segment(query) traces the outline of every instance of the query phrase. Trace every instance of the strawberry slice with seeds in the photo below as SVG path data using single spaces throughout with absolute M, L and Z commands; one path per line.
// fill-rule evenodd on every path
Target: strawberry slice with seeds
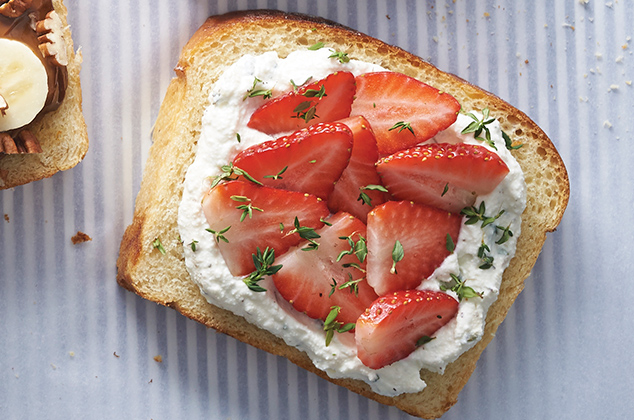
M 367 233 L 367 247 L 368 251 L 367 268 L 367 276 L 368 282 L 379 296 L 399 290 L 414 289 L 438 267 L 450 253 L 447 244 L 447 235 L 456 243 L 461 225 L 462 217 L 458 214 L 452 214 L 439 209 L 406 201 L 390 201 L 375 208 L 368 214 Z
M 268 134 L 274 134 L 292 131 L 320 122 L 329 122 L 338 120 L 349 116 L 356 88 L 354 76 L 350 72 L 339 71 L 317 82 L 301 87 L 296 91 L 292 91 L 268 101 L 253 113 L 247 125 L 252 128 Z
M 386 187 L 396 199 L 412 201 L 437 207 L 452 212 L 457 212 L 474 204 L 476 196 L 487 194 L 493 191 L 509 172 L 508 167 L 498 155 L 482 146 L 461 143 L 457 144 L 438 143 L 415 147 L 392 155 L 378 161 L 377 169 Z
M 205 195 L 202 205 L 205 216 L 210 228 L 210 234 L 214 234 L 221 253 L 232 275 L 239 276 L 249 274 L 255 270 L 253 256 L 259 247 L 262 252 L 268 247 L 274 250 L 276 257 L 287 251 L 290 247 L 298 244 L 302 239 L 299 234 L 293 233 L 295 217 L 304 227 L 319 228 L 324 224 L 319 220 L 328 216 L 329 212 L 324 202 L 311 195 L 259 186 L 251 182 L 231 181 L 216 186 Z
M 450 321 L 458 311 L 458 303 L 453 297 L 441 292 L 413 290 L 407 290 L 380 297 L 358 318 L 356 325 L 355 338 L 357 349 L 357 355 L 363 364 L 373 369 L 378 369 L 405 358 L 420 346 L 433 339 L 433 334 Z
M 339 123 L 320 123 L 297 131 L 290 135 L 256 145 L 242 151 L 234 158 L 233 165 L 247 172 L 250 176 L 268 186 L 275 188 L 308 193 L 326 199 L 333 189 L 335 181 L 339 178 L 349 161 L 352 147 L 352 133 L 346 125 Z
M 365 223 L 367 218 L 367 214 L 374 206 L 384 203 L 387 199 L 387 194 L 381 191 L 382 187 L 380 178 L 377 172 L 375 164 L 378 159 L 378 151 L 374 134 L 370 125 L 364 117 L 358 116 L 340 120 L 339 122 L 345 124 L 351 129 L 353 137 L 353 144 L 350 162 L 335 185 L 333 191 L 328 198 L 328 205 L 331 212 L 346 211 L 359 218 Z
M 320 245 L 314 247 L 311 242 L 304 242 L 290 249 L 287 253 L 276 259 L 275 263 L 283 266 L 273 277 L 275 285 L 280 294 L 300 312 L 304 312 L 311 318 L 325 320 L 334 305 L 341 308 L 336 320 L 340 323 L 355 323 L 359 316 L 377 296 L 365 280 L 365 250 L 355 253 L 356 244 L 365 237 L 366 227 L 360 220 L 344 212 L 340 212 L 328 219 L 328 224 L 315 232 L 320 237 L 313 240 Z
M 452 96 L 406 75 L 392 72 L 377 72 L 360 75 L 356 79 L 357 87 L 356 98 L 351 109 L 351 116 L 362 115 L 367 118 L 373 128 L 376 138 L 380 155 L 384 156 L 412 146 L 427 140 L 442 130 L 447 128 L 456 121 L 461 106 Z

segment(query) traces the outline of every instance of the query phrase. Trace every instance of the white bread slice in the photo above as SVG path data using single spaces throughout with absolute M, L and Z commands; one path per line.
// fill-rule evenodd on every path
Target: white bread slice
M 84 158 L 89 144 L 87 130 L 82 111 L 82 100 L 79 74 L 82 60 L 81 54 L 75 54 L 71 33 L 67 20 L 67 10 L 62 0 L 52 0 L 53 7 L 62 20 L 69 62 L 67 66 L 68 74 L 68 85 L 64 100 L 58 109 L 45 115 L 40 119 L 30 125 L 30 130 L 35 134 L 41 145 L 42 152 L 33 154 L 15 154 L 10 155 L 0 154 L 0 189 L 6 189 L 49 177 L 59 171 L 70 169 L 76 165 Z
M 120 285 L 150 300 L 176 309 L 185 315 L 219 331 L 274 354 L 283 356 L 300 366 L 346 388 L 385 404 L 393 405 L 413 415 L 428 418 L 439 417 L 457 401 L 458 394 L 475 368 L 476 362 L 519 293 L 539 254 L 547 233 L 555 229 L 562 217 L 569 197 L 568 176 L 561 158 L 543 131 L 524 114 L 500 99 L 454 76 L 443 72 L 410 53 L 331 22 L 307 16 L 268 11 L 233 12 L 209 18 L 185 46 L 158 116 L 153 135 L 154 140 L 145 170 L 132 224 L 127 228 L 121 244 L 117 278 Z M 503 130 L 524 146 L 512 152 L 525 172 L 528 194 L 516 256 L 505 272 L 499 298 L 489 310 L 484 338 L 477 345 L 448 366 L 443 376 L 423 370 L 420 374 L 429 386 L 419 393 L 388 397 L 374 393 L 367 384 L 356 380 L 332 379 L 314 367 L 307 356 L 266 331 L 261 330 L 229 312 L 207 303 L 190 279 L 185 267 L 176 219 L 186 170 L 193 160 L 201 127 L 201 117 L 207 104 L 211 86 L 223 71 L 243 54 L 258 54 L 273 49 L 283 58 L 292 51 L 323 41 L 328 47 L 349 53 L 350 57 L 378 64 L 386 68 L 412 76 L 451 94 L 467 109 L 488 109 L 500 120 Z M 152 244 L 158 237 L 167 253 L 161 254 Z

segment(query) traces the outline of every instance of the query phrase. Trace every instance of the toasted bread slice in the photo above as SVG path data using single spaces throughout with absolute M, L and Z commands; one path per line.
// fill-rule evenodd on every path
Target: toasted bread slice
M 45 115 L 29 125 L 29 130 L 33 132 L 39 141 L 42 152 L 29 154 L 0 154 L 0 189 L 6 189 L 49 177 L 59 171 L 70 169 L 76 165 L 84 158 L 89 144 L 87 130 L 82 111 L 82 99 L 79 73 L 82 59 L 81 54 L 75 54 L 70 28 L 67 22 L 67 10 L 62 0 L 52 0 L 54 9 L 58 14 L 62 21 L 64 29 L 63 35 L 66 45 L 69 63 L 67 67 L 68 73 L 68 84 L 63 102 L 58 109 Z
M 294 363 L 334 383 L 385 404 L 394 405 L 412 415 L 429 418 L 439 417 L 457 401 L 458 394 L 475 368 L 476 362 L 519 293 L 539 254 L 548 232 L 554 230 L 562 218 L 569 196 L 569 185 L 566 169 L 554 146 L 542 130 L 524 114 L 493 95 L 435 67 L 406 51 L 326 20 L 300 15 L 269 11 L 234 12 L 209 18 L 185 46 L 160 111 L 153 135 L 154 140 L 137 199 L 133 222 L 127 229 L 121 244 L 117 278 L 119 284 L 145 298 L 176 309 L 185 315 L 219 331 L 274 354 L 284 356 Z M 203 112 L 207 105 L 211 86 L 225 69 L 244 54 L 259 54 L 271 49 L 282 56 L 322 41 L 334 49 L 347 52 L 353 58 L 378 64 L 388 69 L 414 77 L 453 95 L 467 109 L 488 109 L 500 120 L 502 129 L 524 146 L 512 152 L 525 172 L 528 198 L 516 254 L 504 275 L 499 297 L 488 312 L 485 335 L 477 345 L 448 366 L 443 375 L 422 370 L 421 375 L 429 386 L 419 393 L 388 397 L 376 394 L 363 382 L 345 379 L 331 379 L 323 372 L 315 368 L 306 354 L 286 345 L 281 339 L 248 323 L 242 318 L 206 302 L 186 271 L 177 225 L 177 215 L 185 173 L 195 156 Z M 152 245 L 159 238 L 165 250 L 164 255 Z

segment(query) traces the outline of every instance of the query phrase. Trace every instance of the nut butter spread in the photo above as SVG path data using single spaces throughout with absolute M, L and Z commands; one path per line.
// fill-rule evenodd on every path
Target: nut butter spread
M 55 11 L 51 0 L 0 0 L 0 38 L 17 41 L 27 46 L 41 62 L 46 72 L 48 90 L 44 104 L 34 120 L 40 119 L 42 115 L 57 109 L 63 101 L 68 84 L 66 45 L 63 39 L 61 21 Z M 0 133 L 0 158 L 3 153 L 9 154 L 16 153 L 32 153 L 41 151 L 39 144 L 33 133 L 29 129 L 31 122 L 23 126 L 13 128 Z M 12 103 L 8 103 L 8 107 L 0 109 L 4 116 L 10 108 Z M 4 101 L 0 95 L 0 105 Z

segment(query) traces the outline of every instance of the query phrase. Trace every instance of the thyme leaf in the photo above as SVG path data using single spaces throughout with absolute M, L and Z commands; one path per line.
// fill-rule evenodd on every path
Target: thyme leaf
M 400 121 L 396 123 L 387 131 L 392 131 L 398 129 L 398 133 L 406 129 L 411 132 L 412 135 L 415 135 L 414 131 L 409 122 Z
M 161 242 L 159 238 L 157 237 L 152 243 L 153 247 L 156 249 L 158 249 L 161 254 L 164 255 L 166 254 L 166 251 Z
M 396 263 L 401 261 L 403 259 L 404 255 L 404 250 L 400 241 L 396 240 L 392 252 L 392 258 L 393 262 L 390 271 L 391 274 L 398 274 L 396 268 Z
M 341 307 L 335 305 L 331 307 L 331 310 L 324 321 L 324 325 L 323 329 L 326 333 L 325 343 L 327 348 L 332 341 L 335 332 L 342 333 L 349 331 L 355 328 L 355 324 L 353 323 L 343 324 L 342 322 L 336 321 L 336 317 L 337 317 L 341 309 Z
M 496 146 L 492 140 L 490 131 L 487 125 L 495 121 L 495 118 L 490 118 L 490 113 L 489 109 L 485 107 L 482 111 L 482 120 L 472 113 L 466 113 L 462 111 L 460 112 L 474 120 L 461 131 L 461 134 L 466 134 L 473 133 L 476 140 L 484 142 L 494 149 L 497 150 Z M 483 130 L 485 134 L 485 138 L 481 137 Z
M 267 247 L 263 253 L 259 247 L 256 247 L 256 254 L 252 254 L 255 270 L 242 280 L 249 289 L 255 292 L 266 292 L 265 288 L 259 286 L 258 282 L 262 280 L 265 276 L 274 275 L 282 268 L 282 265 L 273 265 L 275 258 L 274 250 Z
M 444 285 L 439 286 L 443 291 L 450 290 L 454 292 L 458 296 L 458 300 L 467 299 L 475 297 L 483 298 L 483 292 L 478 293 L 474 289 L 470 287 L 465 285 L 466 280 L 463 280 L 458 276 L 454 274 L 450 274 L 452 280 L 450 286 Z

